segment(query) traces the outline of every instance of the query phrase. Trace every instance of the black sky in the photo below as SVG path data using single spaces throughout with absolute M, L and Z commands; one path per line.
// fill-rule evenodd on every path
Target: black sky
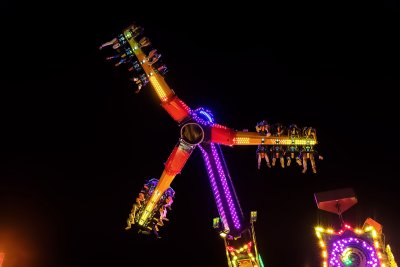
M 2 138 L 0 150 L 0 249 L 7 251 L 5 267 L 84 266 L 161 266 L 172 266 L 179 263 L 188 266 L 226 266 L 223 242 L 212 229 L 212 218 L 217 215 L 208 180 L 199 151 L 195 151 L 180 175 L 173 182 L 176 198 L 166 227 L 161 230 L 162 239 L 158 240 L 123 230 L 134 199 L 146 178 L 160 176 L 166 160 L 179 137 L 179 128 L 160 106 L 153 91 L 148 87 L 135 95 L 125 73 L 106 62 L 97 46 L 111 39 L 132 22 L 140 24 L 170 69 L 166 80 L 180 98 L 193 108 L 203 106 L 213 111 L 218 122 L 233 128 L 253 130 L 259 120 L 316 127 L 320 144 L 317 150 L 326 158 L 318 163 L 318 174 L 303 174 L 294 166 L 288 169 L 256 169 L 255 147 L 223 148 L 244 211 L 258 210 L 256 229 L 260 252 L 267 267 L 318 267 L 321 259 L 313 229 L 318 222 L 338 224 L 337 217 L 317 209 L 313 193 L 352 186 L 360 202 L 344 215 L 352 225 L 361 225 L 368 216 L 381 223 L 395 256 L 400 260 L 398 166 L 398 119 L 399 57 L 398 40 L 399 10 L 396 2 L 386 1 L 379 6 L 357 7 L 311 4 L 290 6 L 266 3 L 262 6 L 246 3 L 215 7 L 213 3 L 159 4 L 127 2 L 96 3 L 82 5 L 77 3 L 29 4 L 5 2 L 1 10 L 2 56 L 0 111 Z

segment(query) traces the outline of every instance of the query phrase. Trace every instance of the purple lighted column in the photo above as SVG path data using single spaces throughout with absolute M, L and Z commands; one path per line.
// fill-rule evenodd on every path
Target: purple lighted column
M 243 214 L 231 179 L 220 147 L 216 144 L 210 144 L 202 143 L 199 147 L 202 153 L 204 159 L 210 182 L 219 213 L 225 230 L 229 230 L 230 233 L 234 235 L 241 234 L 243 223 Z

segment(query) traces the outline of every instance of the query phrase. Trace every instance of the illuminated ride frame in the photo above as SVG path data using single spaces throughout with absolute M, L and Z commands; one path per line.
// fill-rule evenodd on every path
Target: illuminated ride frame
M 244 216 L 229 173 L 220 145 L 230 146 L 245 145 L 277 145 L 286 146 L 291 145 L 302 146 L 306 145 L 313 146 L 317 144 L 316 135 L 311 138 L 280 136 L 268 136 L 259 132 L 237 131 L 216 123 L 211 112 L 203 108 L 193 110 L 184 103 L 167 84 L 160 69 L 164 66 L 158 67 L 149 63 L 149 57 L 142 48 L 150 43 L 147 38 L 138 39 L 141 35 L 137 33 L 137 26 L 126 29 L 114 39 L 113 44 L 118 44 L 116 50 L 122 55 L 121 62 L 130 64 L 141 79 L 135 79 L 141 86 L 150 83 L 161 101 L 161 106 L 178 124 L 180 128 L 180 138 L 166 162 L 163 172 L 157 183 L 151 183 L 147 187 L 149 193 L 143 206 L 137 213 L 134 220 L 134 226 L 143 231 L 154 228 L 153 220 L 163 202 L 168 196 L 172 196 L 170 185 L 173 180 L 181 171 L 194 149 L 198 147 L 202 154 L 210 181 L 212 191 L 219 215 L 213 222 L 213 226 L 217 229 L 224 242 L 229 266 L 254 267 L 264 266 L 261 257 L 258 252 L 253 223 L 256 221 L 257 215 L 256 211 L 251 211 L 249 218 Z
M 341 229 L 337 230 L 320 226 L 315 227 L 315 231 L 319 241 L 319 245 L 321 249 L 322 267 L 397 267 L 393 254 L 389 245 L 385 245 L 384 235 L 382 229 L 382 225 L 370 218 L 366 219 L 362 227 L 354 228 L 344 221 L 341 214 L 357 203 L 357 200 L 351 187 L 345 189 L 316 193 L 315 198 L 319 209 L 338 214 L 341 220 Z

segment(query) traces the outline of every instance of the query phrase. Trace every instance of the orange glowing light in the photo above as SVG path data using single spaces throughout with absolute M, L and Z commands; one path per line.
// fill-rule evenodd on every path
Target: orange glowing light
M 5 257 L 5 253 L 4 252 L 0 252 L 0 267 L 2 267 L 3 261 Z

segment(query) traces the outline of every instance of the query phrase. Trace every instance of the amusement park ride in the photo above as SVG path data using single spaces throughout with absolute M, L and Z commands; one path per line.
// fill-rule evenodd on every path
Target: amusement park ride
M 321 250 L 322 262 L 322 267 L 343 267 L 347 266 L 356 267 L 397 267 L 393 254 L 389 245 L 385 245 L 385 241 L 382 229 L 382 225 L 370 218 L 366 219 L 362 227 L 358 228 L 354 228 L 344 222 L 342 214 L 358 202 L 352 188 L 346 188 L 338 190 L 316 193 L 315 198 L 318 208 L 339 215 L 341 225 L 341 229 L 336 231 L 331 228 L 324 228 L 320 226 L 315 227 L 315 231 L 318 238 Z
M 218 231 L 224 242 L 227 260 L 230 267 L 238 266 L 245 267 L 260 267 L 264 266 L 262 259 L 257 249 L 255 230 L 253 225 L 257 218 L 257 212 L 252 210 L 248 216 L 243 213 L 220 146 L 237 146 L 250 145 L 257 146 L 258 164 L 258 169 L 263 158 L 268 167 L 275 166 L 276 161 L 281 167 L 290 166 L 293 159 L 301 167 L 304 174 L 310 161 L 312 172 L 317 173 L 315 158 L 322 159 L 313 148 L 317 144 L 316 129 L 309 127 L 299 128 L 295 125 L 291 125 L 287 128 L 280 124 L 269 125 L 265 120 L 257 124 L 255 132 L 243 131 L 238 131 L 216 123 L 212 113 L 204 108 L 192 109 L 182 101 L 168 85 L 164 78 L 168 70 L 162 62 L 161 55 L 153 48 L 148 38 L 143 36 L 143 28 L 136 25 L 131 25 L 115 38 L 104 44 L 99 48 L 110 47 L 118 53 L 106 59 L 116 62 L 114 66 L 125 65 L 132 76 L 132 83 L 137 87 L 136 94 L 145 86 L 150 84 L 156 93 L 161 102 L 162 107 L 180 127 L 180 137 L 165 164 L 164 170 L 159 179 L 150 179 L 146 181 L 135 202 L 127 221 L 127 230 L 134 226 L 141 233 L 149 234 L 153 233 L 158 237 L 159 225 L 163 227 L 167 212 L 173 202 L 175 192 L 170 186 L 176 175 L 180 173 L 194 149 L 198 147 L 201 152 L 209 178 L 212 191 L 219 215 L 213 222 L 214 228 Z M 321 239 L 320 244 L 323 249 L 324 259 L 323 266 L 368 266 L 393 267 L 397 265 L 373 265 L 382 259 L 369 256 L 366 265 L 353 265 L 345 263 L 336 263 L 345 253 L 351 261 L 352 251 L 348 250 L 342 251 L 343 244 L 363 242 L 361 237 L 350 235 L 341 241 L 329 243 L 325 234 L 336 235 L 334 231 L 317 228 L 317 236 Z M 328 262 L 326 246 L 334 245 L 333 250 L 338 256 Z M 379 235 L 379 229 L 373 228 L 365 228 L 362 235 Z M 369 251 L 374 248 L 368 245 L 365 249 Z M 381 242 L 375 236 L 374 242 Z M 375 227 L 372 223 L 367 226 Z

